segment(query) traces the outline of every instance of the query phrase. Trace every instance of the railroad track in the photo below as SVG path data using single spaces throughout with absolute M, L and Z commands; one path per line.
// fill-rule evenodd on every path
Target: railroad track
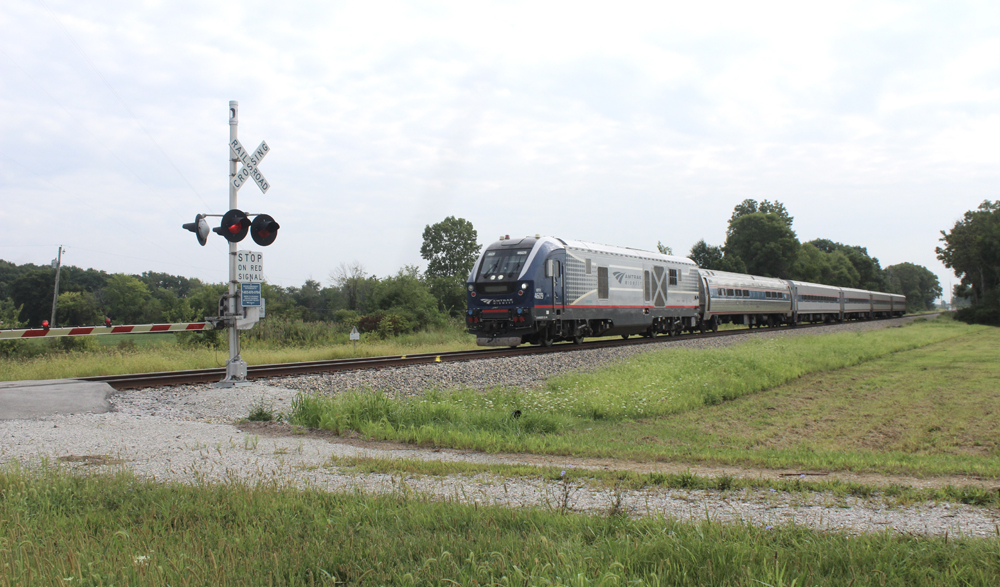
M 654 344 L 688 339 L 733 336 L 753 333 L 754 329 L 740 329 L 688 334 L 673 337 L 663 336 L 650 338 L 636 337 L 625 339 L 607 339 L 587 341 L 581 344 L 557 344 L 550 347 L 534 346 L 522 346 L 514 348 L 492 348 L 464 351 L 358 358 L 249 366 L 247 376 L 250 380 L 315 373 L 389 368 L 425 364 L 477 360 L 538 354 L 569 352 L 618 346 Z M 117 390 L 201 383 L 217 382 L 225 377 L 225 367 L 193 370 L 85 377 L 78 380 L 105 382 Z M 762 331 L 799 330 L 829 325 L 821 323 L 756 329 Z

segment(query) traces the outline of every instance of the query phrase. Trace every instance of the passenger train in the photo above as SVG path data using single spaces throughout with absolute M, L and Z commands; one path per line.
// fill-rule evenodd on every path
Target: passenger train
M 581 343 L 585 337 L 675 334 L 697 331 L 717 330 L 720 324 L 731 323 L 754 327 L 881 318 L 904 315 L 906 308 L 905 296 L 788 280 L 701 269 L 689 259 L 640 250 L 535 235 L 523 238 L 504 237 L 486 248 L 474 266 L 467 281 L 467 331 L 476 335 L 479 346 L 516 346 L 526 342 L 548 346 L 561 339 Z

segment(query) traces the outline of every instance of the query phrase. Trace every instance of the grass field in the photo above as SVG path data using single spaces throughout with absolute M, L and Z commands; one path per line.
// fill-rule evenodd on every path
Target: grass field
M 760 527 L 745 524 L 685 523 L 659 518 L 631 519 L 621 515 L 588 516 L 547 509 L 514 509 L 435 502 L 402 492 L 380 497 L 240 485 L 192 486 L 142 482 L 126 474 L 79 477 L 52 470 L 30 472 L 8 467 L 0 477 L 0 587 L 64 586 L 387 585 L 699 585 L 766 586 L 838 585 L 851 586 L 996 585 L 1000 580 L 1000 539 L 923 538 L 888 534 L 849 535 L 813 531 L 794 526 Z
M 931 538 L 887 533 L 852 535 L 787 526 L 680 522 L 653 516 L 635 520 L 614 512 L 586 516 L 553 508 L 515 509 L 436 502 L 405 489 L 383 496 L 298 490 L 271 484 L 185 485 L 152 483 L 124 473 L 84 476 L 54 467 L 29 470 L 11 466 L 0 470 L 0 587 L 31 585 L 139 586 L 152 585 L 729 585 L 742 587 L 984 585 L 1000 585 L 1000 539 Z M 919 474 L 970 473 L 998 477 L 997 380 L 1000 330 L 936 320 L 860 334 L 807 336 L 698 351 L 660 350 L 596 372 L 558 377 L 538 390 L 442 391 L 409 401 L 394 401 L 375 393 L 347 395 L 335 400 L 305 398 L 299 405 L 299 417 L 316 417 L 334 429 L 430 444 L 614 457 L 651 461 L 671 459 L 739 464 L 838 468 Z M 723 490 L 760 486 L 765 481 L 573 470 L 572 478 L 639 487 L 652 485 Z M 355 461 L 335 464 L 363 471 L 408 471 L 431 474 L 475 473 L 482 464 Z M 933 498 L 997 508 L 997 495 L 988 491 L 893 489 L 885 490 L 901 503 Z M 869 487 L 820 482 L 814 486 L 837 495 L 868 495 Z M 512 475 L 557 475 L 550 469 L 509 468 Z M 810 490 L 794 480 L 768 483 L 781 491 Z
M 115 338 L 116 345 L 93 345 L 94 349 L 86 351 L 74 351 L 29 358 L 0 359 L 0 381 L 49 379 L 224 367 L 229 354 L 226 348 L 216 349 L 178 345 L 172 335 L 122 335 L 128 338 Z M 374 356 L 456 351 L 476 348 L 474 337 L 460 331 L 449 329 L 400 336 L 386 341 L 374 340 L 357 345 L 356 351 L 352 344 L 273 348 L 265 346 L 243 348 L 241 355 L 251 365 Z M 94 337 L 104 343 L 114 337 L 110 336 Z
M 644 354 L 600 371 L 556 377 L 537 390 L 443 391 L 399 402 L 377 393 L 351 393 L 330 397 L 310 396 L 300 399 L 292 420 L 307 426 L 357 432 L 369 438 L 496 452 L 523 452 L 650 461 L 666 460 L 775 467 L 852 470 L 923 475 L 964 474 L 1000 477 L 995 418 L 980 416 L 992 414 L 1000 394 L 995 365 L 1000 357 L 1000 331 L 942 319 L 868 332 L 756 340 L 732 347 L 700 350 L 671 349 Z

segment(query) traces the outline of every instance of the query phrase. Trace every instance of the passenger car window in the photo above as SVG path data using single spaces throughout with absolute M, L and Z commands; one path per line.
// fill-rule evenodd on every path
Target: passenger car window
M 609 299 L 608 267 L 597 267 L 598 279 L 598 299 Z

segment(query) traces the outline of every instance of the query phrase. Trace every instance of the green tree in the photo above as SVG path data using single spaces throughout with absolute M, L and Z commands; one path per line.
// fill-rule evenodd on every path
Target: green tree
M 832 254 L 836 252 L 842 253 L 852 265 L 857 273 L 857 282 L 847 287 L 852 287 L 869 290 L 884 291 L 888 289 L 885 279 L 884 271 L 881 267 L 878 259 L 870 256 L 865 247 L 847 245 L 825 239 L 815 239 L 808 242 L 823 252 Z
M 889 289 L 893 292 L 907 296 L 908 311 L 917 311 L 934 308 L 934 301 L 942 295 L 943 291 L 936 275 L 925 267 L 906 262 L 885 268 Z
M 666 255 L 674 255 L 671 247 L 662 244 L 659 240 L 657 243 L 657 248 L 660 253 Z
M 466 285 L 464 280 L 451 277 L 432 277 L 426 276 L 425 281 L 430 292 L 438 302 L 439 309 L 444 312 L 454 317 L 459 317 L 463 315 L 467 306 Z
M 724 247 L 725 257 L 733 256 L 739 258 L 744 264 L 748 273 L 770 277 L 788 278 L 799 253 L 800 244 L 794 232 L 786 221 L 787 215 L 783 216 L 777 213 L 754 212 L 737 216 L 730 222 L 729 231 Z
M 693 261 L 701 268 L 716 271 L 721 271 L 737 273 L 747 273 L 746 264 L 740 258 L 733 254 L 724 254 L 723 248 L 718 246 L 708 245 L 704 240 L 700 240 L 692 246 L 689 257 Z
M 956 293 L 962 293 L 971 298 L 972 304 L 969 308 L 960 310 L 958 316 L 966 321 L 994 324 L 1000 324 L 1000 239 L 1000 201 L 985 200 L 976 210 L 967 211 L 949 232 L 941 231 L 944 246 L 936 248 L 937 257 L 960 278 L 963 289 L 956 288 Z
M 736 206 L 732 215 L 729 221 L 729 227 L 727 231 L 727 237 L 731 235 L 733 229 L 733 225 L 736 220 L 746 215 L 760 213 L 773 215 L 780 219 L 787 227 L 791 228 L 793 220 L 784 205 L 778 201 L 772 202 L 765 200 L 759 203 L 753 199 L 746 199 Z
M 320 321 L 329 317 L 326 305 L 326 299 L 322 294 L 321 284 L 313 279 L 307 279 L 301 288 L 296 288 L 292 287 L 288 288 L 288 292 L 299 314 L 298 318 L 304 321 Z
M 17 305 L 9 298 L 0 299 L 0 329 L 6 330 L 23 328 L 27 324 L 19 319 L 22 308 Z M 0 340 L 0 356 L 9 357 L 18 354 L 25 342 L 17 339 Z
M 121 274 L 113 274 L 99 293 L 99 298 L 107 316 L 117 323 L 122 324 L 133 324 L 141 321 L 146 303 L 150 299 L 150 294 L 145 284 L 133 276 Z
M 423 232 L 423 243 L 420 250 L 421 257 L 428 261 L 426 275 L 433 277 L 448 277 L 465 279 L 471 271 L 481 248 L 477 241 L 477 233 L 470 221 L 450 216 L 438 223 L 426 226 Z
M 89 292 L 64 292 L 59 295 L 57 306 L 57 324 L 61 326 L 82 326 L 103 324 L 103 318 L 95 296 Z
M 355 261 L 351 263 L 343 263 L 331 273 L 330 277 L 332 281 L 340 290 L 348 310 L 359 312 L 365 312 L 367 299 L 378 280 L 368 276 L 364 267 L 360 262 Z
M 438 308 L 439 304 L 420 275 L 419 269 L 414 266 L 405 266 L 395 275 L 379 280 L 373 289 L 370 299 L 370 311 L 379 311 L 385 314 L 395 314 L 403 317 L 414 329 L 440 325 L 443 321 L 443 317 Z
M 15 305 L 21 308 L 21 317 L 31 327 L 36 328 L 41 326 L 43 320 L 48 320 L 51 316 L 55 271 L 47 267 L 31 267 L 12 282 L 9 287 L 10 297 Z
M 723 258 L 723 251 L 721 247 L 708 245 L 703 238 L 693 245 L 690 251 L 689 258 L 700 268 L 711 270 L 720 270 L 720 265 Z
M 23 328 L 27 323 L 20 320 L 20 314 L 23 308 L 20 306 L 15 305 L 14 301 L 9 298 L 0 300 L 0 329 L 6 330 Z
M 858 287 L 859 274 L 844 253 L 838 250 L 831 252 L 825 252 L 814 245 L 806 242 L 801 247 L 792 271 L 791 279 L 842 287 Z

